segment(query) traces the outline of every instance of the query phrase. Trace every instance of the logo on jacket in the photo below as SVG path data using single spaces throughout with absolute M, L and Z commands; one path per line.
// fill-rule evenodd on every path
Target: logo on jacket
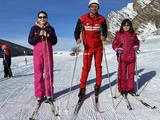
M 86 23 L 86 26 L 89 26 L 89 23 Z
M 133 40 L 133 36 L 130 36 L 130 39 Z

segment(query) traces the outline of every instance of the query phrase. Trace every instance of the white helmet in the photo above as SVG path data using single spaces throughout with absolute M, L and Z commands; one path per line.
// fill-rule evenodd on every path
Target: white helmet
M 90 0 L 88 6 L 88 7 L 92 4 L 94 3 L 98 4 L 98 7 L 99 5 L 100 7 L 99 2 L 98 0 Z

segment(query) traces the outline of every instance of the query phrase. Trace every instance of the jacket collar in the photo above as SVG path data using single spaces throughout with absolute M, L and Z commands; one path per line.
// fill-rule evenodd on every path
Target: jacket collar
M 36 24 L 35 25 L 41 28 L 45 28 L 50 26 L 51 25 L 47 22 L 45 26 L 41 26 L 38 21 L 34 23 Z

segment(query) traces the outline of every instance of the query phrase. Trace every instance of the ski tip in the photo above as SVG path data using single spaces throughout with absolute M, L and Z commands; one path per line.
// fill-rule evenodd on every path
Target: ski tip
M 152 109 L 156 109 L 158 107 L 154 106 L 153 105 Z
M 116 99 L 118 97 L 115 96 L 112 98 Z
M 36 120 L 33 118 L 29 118 L 29 120 Z
M 129 110 L 135 110 L 131 107 L 128 107 Z
M 100 113 L 102 112 L 98 109 L 97 112 Z
M 58 113 L 54 115 L 57 117 L 60 117 Z

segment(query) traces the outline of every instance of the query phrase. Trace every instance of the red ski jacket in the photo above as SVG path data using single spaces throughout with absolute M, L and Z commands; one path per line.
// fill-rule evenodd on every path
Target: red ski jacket
M 88 12 L 87 14 L 85 14 L 81 16 L 80 17 L 77 23 L 74 34 L 76 40 L 80 38 L 80 34 L 82 30 L 82 36 L 83 42 L 85 49 L 90 48 L 96 48 L 102 45 L 102 42 L 100 38 L 101 33 L 101 29 L 102 31 L 103 36 L 107 37 L 107 27 L 105 19 L 102 15 L 98 14 L 96 15 L 92 18 L 89 14 Z
M 140 43 L 137 37 L 136 33 L 130 34 L 129 32 L 125 32 L 123 33 L 117 32 L 117 33 L 113 42 L 112 43 L 112 47 L 115 51 L 116 48 L 121 48 L 119 47 L 123 48 L 123 51 L 121 55 L 121 61 L 124 62 L 135 62 L 136 58 L 136 56 L 135 51 L 133 46 L 138 45 L 136 46 L 140 47 Z

